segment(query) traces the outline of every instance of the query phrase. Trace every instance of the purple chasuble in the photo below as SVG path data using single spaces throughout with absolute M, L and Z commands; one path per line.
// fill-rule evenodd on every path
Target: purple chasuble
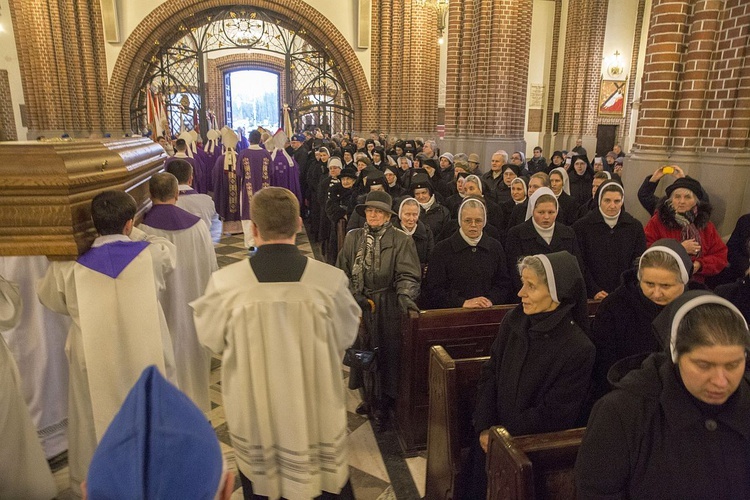
M 201 184 L 205 182 L 204 177 L 205 177 L 203 163 L 196 158 L 184 157 L 176 157 L 174 156 L 169 158 L 165 162 L 165 169 L 173 161 L 178 160 L 182 160 L 190 163 L 193 168 L 194 189 L 199 192 L 204 192 Z
M 161 205 L 155 205 L 148 211 L 144 217 L 143 223 L 153 228 L 170 231 L 183 230 L 191 227 L 202 219 L 174 205 L 168 204 Z
M 239 154 L 237 162 L 237 175 L 239 182 L 240 196 L 241 220 L 250 220 L 250 204 L 254 193 L 265 187 L 271 186 L 271 157 L 269 152 L 263 149 L 258 149 L 248 148 Z
M 224 170 L 225 155 L 221 154 L 216 160 L 213 169 L 213 187 L 214 185 L 213 197 L 216 210 L 220 217 L 225 221 L 236 221 L 240 220 L 239 202 L 239 179 L 237 178 L 236 169 L 229 171 Z
M 299 178 L 299 167 L 295 159 L 291 156 L 286 155 L 282 150 L 276 150 L 272 163 L 271 186 L 283 187 L 295 194 L 301 205 L 303 202 Z
M 115 279 L 142 251 L 148 247 L 149 241 L 134 241 L 130 242 L 120 241 L 116 241 L 97 247 L 93 247 L 82 255 L 77 260 L 78 264 Z

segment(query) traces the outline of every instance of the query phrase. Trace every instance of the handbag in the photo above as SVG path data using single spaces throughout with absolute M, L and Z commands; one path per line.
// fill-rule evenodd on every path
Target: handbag
M 377 347 L 373 350 L 364 350 L 351 347 L 346 349 L 343 361 L 343 364 L 351 368 L 357 368 L 366 371 L 370 371 L 374 370 L 376 365 L 375 362 L 377 355 Z

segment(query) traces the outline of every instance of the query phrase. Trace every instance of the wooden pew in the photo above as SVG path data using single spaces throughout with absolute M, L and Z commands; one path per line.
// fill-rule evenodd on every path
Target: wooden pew
M 447 309 L 427 310 L 416 312 L 412 311 L 403 319 L 401 345 L 401 362 L 398 399 L 396 403 L 396 426 L 401 447 L 406 456 L 414 455 L 426 447 L 429 397 L 428 380 L 431 346 L 442 345 L 447 353 L 454 359 L 488 356 L 504 315 L 516 306 L 516 304 L 495 306 L 487 309 Z M 599 301 L 589 301 L 588 309 L 591 317 L 595 314 Z
M 489 449 L 487 457 L 486 467 L 488 478 L 488 500 L 574 500 L 576 496 L 574 473 L 574 465 L 585 429 L 581 428 L 550 433 L 512 437 L 502 426 L 491 427 Z
M 431 350 L 430 362 L 429 405 L 429 416 L 427 446 L 426 499 L 449 499 L 455 497 L 459 474 L 464 473 L 470 441 L 473 435 L 471 418 L 476 402 L 476 391 L 482 365 L 490 358 L 484 357 L 461 359 L 453 359 L 442 346 L 433 346 Z

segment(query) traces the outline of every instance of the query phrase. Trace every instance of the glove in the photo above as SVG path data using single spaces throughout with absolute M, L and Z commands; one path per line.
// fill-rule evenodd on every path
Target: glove
M 409 296 L 402 294 L 398 294 L 398 300 L 399 306 L 401 310 L 404 314 L 408 314 L 409 311 L 419 311 L 419 307 L 417 305 Z

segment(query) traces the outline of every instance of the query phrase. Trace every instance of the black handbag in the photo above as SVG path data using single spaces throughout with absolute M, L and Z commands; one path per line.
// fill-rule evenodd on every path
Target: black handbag
M 377 347 L 373 350 L 362 350 L 351 347 L 346 349 L 343 361 L 343 364 L 351 368 L 357 368 L 366 371 L 370 371 L 374 370 L 376 365 L 375 363 L 377 355 Z

